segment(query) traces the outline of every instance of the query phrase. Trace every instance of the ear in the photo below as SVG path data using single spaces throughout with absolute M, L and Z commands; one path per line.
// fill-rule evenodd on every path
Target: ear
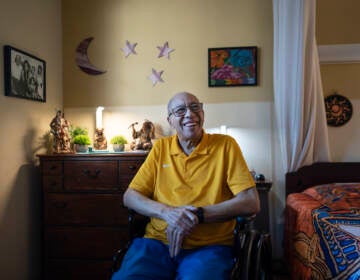
M 173 124 L 173 120 L 170 115 L 169 117 L 168 115 L 167 120 L 168 122 L 172 129 L 173 128 L 174 128 Z

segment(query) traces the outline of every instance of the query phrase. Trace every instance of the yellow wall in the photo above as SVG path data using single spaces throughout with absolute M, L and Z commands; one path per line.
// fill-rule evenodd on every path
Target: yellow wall
M 339 44 L 356 44 L 360 43 L 360 32 L 358 32 L 360 25 L 360 19 L 359 15 L 360 5 L 360 1 L 356 0 L 345 0 L 341 1 L 335 0 L 317 0 L 317 24 L 316 29 L 318 45 Z
M 358 147 L 360 140 L 360 77 L 360 60 L 358 63 L 336 64 L 321 64 L 321 72 L 324 94 L 326 96 L 336 93 L 340 94 L 348 98 L 352 104 L 353 108 L 353 114 L 351 119 L 344 125 L 340 127 L 329 127 L 329 141 L 332 158 L 335 161 L 359 161 L 360 155 L 360 151 Z M 336 0 L 318 0 L 317 5 L 317 37 L 318 45 L 347 44 L 360 44 L 360 33 L 358 31 L 360 27 L 360 18 L 359 14 L 360 6 L 360 1 L 356 0 L 345 0 L 340 2 Z
M 40 279 L 40 246 L 41 236 L 40 209 L 41 205 L 40 194 L 40 184 L 38 176 L 38 171 L 34 166 L 35 153 L 44 152 L 40 147 L 42 143 L 41 138 L 45 131 L 49 129 L 49 123 L 54 114 L 54 108 L 62 108 L 62 53 L 61 20 L 61 7 L 60 0 L 0 0 L 0 43 L 1 47 L 0 86 L 1 90 L 0 99 L 0 113 L 2 137 L 0 149 L 0 279 Z M 45 60 L 47 64 L 47 101 L 44 103 L 4 96 L 3 63 L 3 46 L 8 44 Z
M 63 0 L 64 104 L 65 108 L 98 106 L 100 103 L 105 106 L 148 105 L 166 104 L 167 100 L 176 92 L 185 90 L 196 93 L 204 102 L 211 103 L 259 101 L 273 100 L 272 87 L 272 1 L 254 0 L 158 0 L 154 1 L 144 0 L 76 0 Z M 259 46 L 259 87 L 208 88 L 207 73 L 208 66 L 207 51 L 209 47 L 250 46 Z M 90 45 L 88 52 L 91 62 L 99 68 L 107 71 L 104 75 L 90 76 L 79 70 L 75 63 L 75 49 L 81 40 L 91 36 L 95 38 Z M 170 54 L 171 59 L 157 58 L 158 53 L 157 46 L 161 46 L 166 40 L 175 51 Z M 166 82 L 153 86 L 148 77 L 152 68 L 164 71 L 163 78 Z M 122 51 L 126 40 L 138 43 L 136 50 L 139 54 L 130 56 L 126 59 Z

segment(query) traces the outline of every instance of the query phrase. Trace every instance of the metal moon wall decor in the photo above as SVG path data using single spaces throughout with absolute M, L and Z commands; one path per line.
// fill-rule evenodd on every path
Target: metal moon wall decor
M 87 52 L 88 48 L 94 37 L 88 37 L 81 41 L 76 49 L 76 63 L 81 70 L 88 74 L 93 75 L 97 75 L 105 73 L 106 71 L 101 70 L 91 64 Z M 161 58 L 164 57 L 170 60 L 170 54 L 176 50 L 169 47 L 168 40 L 161 46 L 156 46 L 159 52 L 157 58 Z M 157 71 L 153 67 L 151 73 L 147 78 L 151 81 L 153 86 L 159 83 L 164 83 L 164 79 L 162 77 L 164 70 Z M 137 52 L 135 50 L 137 43 L 132 43 L 126 39 L 125 46 L 120 50 L 124 52 L 124 57 L 127 58 L 131 55 L 137 55 Z
M 343 96 L 336 93 L 331 95 L 330 95 L 325 98 L 325 106 L 327 123 L 329 126 L 333 126 L 336 127 L 344 125 L 346 123 L 351 119 L 353 110 L 352 105 L 349 99 Z
M 91 42 L 94 38 L 92 36 L 81 41 L 76 50 L 76 62 L 79 68 L 86 73 L 91 75 L 95 75 L 104 74 L 106 71 L 101 70 L 96 67 L 92 65 L 88 57 L 87 51 L 89 46 Z

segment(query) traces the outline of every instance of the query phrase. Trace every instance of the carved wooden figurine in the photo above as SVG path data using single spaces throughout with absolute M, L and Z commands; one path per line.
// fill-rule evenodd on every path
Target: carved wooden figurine
M 137 122 L 134 123 L 129 126 L 132 128 L 132 136 L 134 140 L 130 145 L 131 150 L 149 150 L 153 147 L 152 141 L 155 137 L 155 127 L 153 123 L 147 120 L 145 120 L 140 131 L 136 131 L 134 126 L 138 124 Z
M 96 128 L 95 135 L 94 148 L 99 150 L 103 150 L 107 149 L 107 140 L 104 133 L 104 128 Z
M 71 141 L 71 137 L 69 132 L 70 124 L 64 117 L 64 114 L 60 111 L 62 110 L 58 110 L 55 117 L 52 120 L 50 124 L 50 131 L 53 136 L 54 136 L 53 143 L 53 152 L 56 153 L 72 153 L 72 151 L 70 145 Z

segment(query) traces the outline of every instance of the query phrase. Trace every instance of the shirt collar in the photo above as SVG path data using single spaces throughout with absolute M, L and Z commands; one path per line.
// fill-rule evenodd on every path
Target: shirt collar
M 208 153 L 208 149 L 207 145 L 208 141 L 208 135 L 203 129 L 203 134 L 201 140 L 194 150 L 191 154 L 206 154 Z M 178 143 L 178 138 L 177 134 L 176 134 L 172 136 L 171 143 L 170 153 L 171 155 L 175 155 L 182 154 L 183 152 L 179 144 Z

